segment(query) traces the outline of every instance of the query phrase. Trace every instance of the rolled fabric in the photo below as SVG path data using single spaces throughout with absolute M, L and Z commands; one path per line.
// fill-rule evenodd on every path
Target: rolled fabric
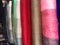
M 7 14 L 8 12 L 7 17 L 7 21 L 8 33 L 8 38 L 10 43 L 14 43 L 14 40 L 12 27 L 12 1 L 8 1 L 10 2 L 7 4 Z
M 41 0 L 41 7 L 42 19 L 42 25 L 43 37 L 43 45 L 58 45 L 58 38 L 59 40 L 58 35 L 58 23 L 56 13 L 56 0 Z
M 7 30 L 6 28 L 7 32 L 7 36 L 9 40 L 7 41 L 10 42 L 10 35 L 9 26 L 9 22 L 8 11 L 9 11 L 8 8 L 8 3 L 7 6 L 7 10 L 6 21 L 6 26 Z
M 2 7 L 1 9 L 2 5 L 2 1 L 0 0 L 0 34 L 2 34 Z
M 31 0 L 31 4 L 32 8 L 31 6 L 32 19 L 32 35 L 33 41 L 32 42 L 33 44 L 31 45 L 42 45 L 42 31 L 41 27 L 42 29 L 41 24 L 41 19 L 40 6 L 40 0 Z
M 3 35 L 5 36 L 3 36 L 7 42 L 7 35 L 6 24 L 6 20 L 7 8 L 6 9 L 7 4 L 5 0 L 2 0 L 2 8 L 1 6 L 2 10 L 2 25 Z
M 57 13 L 59 25 L 59 32 L 58 30 L 59 34 L 59 45 L 60 43 L 60 0 L 57 0 Z
M 14 37 L 14 41 L 15 45 L 17 45 L 16 33 L 17 24 L 16 13 L 16 0 L 13 0 L 13 29 Z
M 1 29 L 5 26 L 1 25 L 5 22 L 2 21 L 3 14 L 4 12 L 2 4 L 2 1 L 0 0 L 0 42 L 5 40 L 5 36 L 3 35 L 7 35 L 3 32 L 3 29 Z M 5 29 L 5 31 L 6 31 L 6 30 Z
M 17 32 L 16 30 L 17 36 L 17 43 L 18 45 L 22 45 L 22 41 L 20 40 L 22 40 L 22 36 L 21 31 L 22 31 L 21 26 L 21 20 L 20 9 L 20 0 L 17 0 L 16 7 L 16 12 L 17 16 L 16 14 L 17 22 Z
M 2 5 L 2 1 L 0 0 L 0 37 L 4 36 L 3 35 L 2 30 L 3 32 L 2 27 L 2 7 L 1 9 Z
M 31 11 L 30 6 L 30 0 L 21 0 L 21 3 L 20 1 L 21 7 L 20 5 L 21 9 L 20 8 L 21 12 L 21 17 L 22 29 L 22 45 L 32 45 L 32 44 L 31 41 L 32 43 L 31 39 L 32 41 L 31 37 L 32 39 L 31 35 L 32 37 L 31 32 L 31 16 L 30 9 Z

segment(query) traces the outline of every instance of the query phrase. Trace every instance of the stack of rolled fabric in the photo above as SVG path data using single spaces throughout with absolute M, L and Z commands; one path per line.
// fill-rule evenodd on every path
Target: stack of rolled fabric
M 42 19 L 42 25 L 43 37 L 43 45 L 58 45 L 58 23 L 56 11 L 56 0 L 41 0 L 41 7 Z
M 31 10 L 32 22 L 32 45 L 42 45 L 42 35 L 41 22 L 41 17 L 40 8 L 41 10 L 40 5 L 40 1 L 42 0 L 31 0 Z
M 58 45 L 58 39 L 59 41 L 58 32 L 58 23 L 56 9 L 56 0 L 13 0 L 13 6 L 12 5 L 12 0 L 9 0 L 8 5 L 6 1 L 5 3 L 6 0 L 2 0 L 4 1 L 1 0 L 1 4 L 2 3 L 0 6 L 1 6 L 0 9 L 1 14 L 0 17 L 1 15 L 0 24 L 0 30 L 3 30 L 1 31 L 0 31 L 0 35 L 2 31 L 3 35 L 3 38 L 4 36 L 3 40 L 4 38 L 7 39 L 7 34 L 8 36 L 9 42 L 13 44 L 14 42 L 15 44 L 16 45 Z M 4 44 L 9 45 L 6 41 L 2 41 L 4 42 L 0 43 L 0 45 L 6 45 Z M 13 9 L 11 8 L 13 7 Z M 7 18 L 7 22 L 6 21 Z M 0 36 L 1 38 L 1 34 Z M 6 16 L 7 14 L 7 17 Z

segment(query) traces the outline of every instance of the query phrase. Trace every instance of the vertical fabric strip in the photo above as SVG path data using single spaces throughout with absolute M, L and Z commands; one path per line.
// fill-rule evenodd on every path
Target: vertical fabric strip
M 32 12 L 31 10 L 32 16 L 32 39 L 33 37 L 32 45 L 42 45 L 42 31 L 41 27 L 42 29 L 41 24 L 41 19 L 40 6 L 40 0 L 31 0 L 31 5 L 32 7 L 31 8 Z
M 13 28 L 14 32 L 14 39 L 15 45 L 17 45 L 16 34 L 16 22 L 17 24 L 16 19 L 16 0 L 13 0 L 13 26 L 14 30 Z
M 21 17 L 22 29 L 22 45 L 31 45 L 31 39 L 32 41 L 31 36 L 31 20 L 30 7 L 30 0 L 21 0 Z
M 58 45 L 58 23 L 56 13 L 56 0 L 41 0 L 41 6 L 42 18 L 42 25 L 43 37 L 43 45 Z
M 2 28 L 3 34 L 5 39 L 7 40 L 7 35 L 6 24 L 6 16 L 7 12 L 6 5 L 7 7 L 6 3 L 3 3 L 2 1 Z M 3 6 L 4 5 L 6 6 Z
M 20 9 L 20 0 L 17 0 L 16 8 L 16 12 L 17 16 L 16 14 L 17 22 L 17 32 L 16 30 L 17 36 L 17 43 L 18 45 L 22 45 L 22 41 L 20 40 L 22 40 L 22 36 L 21 31 L 22 31 L 21 26 L 21 17 L 20 12 L 21 14 Z
M 9 2 L 7 6 L 7 14 L 8 12 L 7 16 L 8 20 L 7 18 L 8 24 L 8 30 L 9 36 L 8 34 L 9 38 L 9 42 L 11 43 L 14 43 L 14 40 L 12 27 L 12 16 L 11 18 L 12 14 L 12 8 L 11 10 L 12 6 L 12 1 L 9 1 Z

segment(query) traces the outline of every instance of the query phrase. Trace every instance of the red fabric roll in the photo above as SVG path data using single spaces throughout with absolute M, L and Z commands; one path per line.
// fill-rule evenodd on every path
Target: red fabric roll
M 58 45 L 58 24 L 56 12 L 56 0 L 41 0 L 41 6 L 42 18 L 42 24 L 43 36 L 43 45 Z
M 20 2 L 21 6 L 20 4 L 21 10 L 21 17 L 22 29 L 22 45 L 31 45 L 31 20 L 30 7 L 30 0 L 21 0 L 21 4 Z

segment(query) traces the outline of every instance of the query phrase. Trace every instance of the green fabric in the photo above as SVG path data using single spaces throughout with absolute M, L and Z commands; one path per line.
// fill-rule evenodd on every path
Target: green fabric
M 14 39 L 15 45 L 17 45 L 16 34 L 16 0 L 13 0 L 13 20 L 14 32 Z

